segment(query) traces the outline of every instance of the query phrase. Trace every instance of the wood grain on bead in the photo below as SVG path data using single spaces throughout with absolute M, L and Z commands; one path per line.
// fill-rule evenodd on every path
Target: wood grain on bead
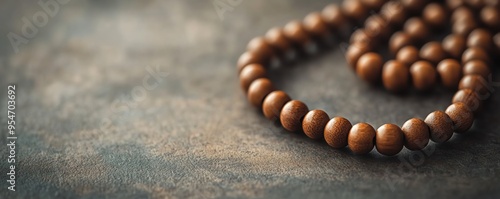
M 389 44 L 389 49 L 392 54 L 396 54 L 400 49 L 406 46 L 411 45 L 414 43 L 414 39 L 412 39 L 410 35 L 404 32 L 396 32 L 390 37 Z
M 429 141 L 430 134 L 428 125 L 422 120 L 417 118 L 412 118 L 404 123 L 401 129 L 402 129 L 404 136 L 404 146 L 410 150 L 420 150 L 424 149 L 427 145 Z
M 418 90 L 422 91 L 426 91 L 433 87 L 434 86 L 436 82 L 436 71 L 432 64 L 426 61 L 418 61 L 413 64 L 410 68 L 410 72 L 412 79 L 414 87 Z
M 283 127 L 287 130 L 291 132 L 294 132 L 302 130 L 302 121 L 303 117 L 307 114 L 309 110 L 307 106 L 302 102 L 297 100 L 293 100 L 286 103 L 281 111 L 280 116 L 280 120 Z
M 356 72 L 360 78 L 372 84 L 373 84 L 377 83 L 380 79 L 381 74 L 383 65 L 383 61 L 382 57 L 378 54 L 377 53 L 369 52 L 370 53 L 366 53 L 360 57 L 357 63 L 356 68 Z
M 439 62 L 447 57 L 447 55 L 443 48 L 439 42 L 431 41 L 433 42 L 429 42 L 422 46 L 422 48 L 420 50 L 419 57 L 434 64 L 440 63 Z
M 409 70 L 407 66 L 399 61 L 393 60 L 389 60 L 391 61 L 386 62 L 383 67 L 382 78 L 383 84 L 386 89 L 392 92 L 399 92 L 403 91 L 408 87 L 409 75 Z
M 396 60 L 397 60 L 407 65 L 407 66 L 411 66 L 411 65 L 419 60 L 420 60 L 419 53 L 418 49 L 416 47 L 412 46 L 407 46 L 402 48 L 397 52 L 396 56 Z
M 487 95 L 488 93 L 494 91 L 490 88 L 488 83 L 482 76 L 478 75 L 466 75 L 460 80 L 459 85 L 459 90 L 464 89 L 470 89 L 476 91 L 478 94 L 483 95 Z
M 349 47 L 348 47 L 345 55 L 348 65 L 354 70 L 356 70 L 356 66 L 358 61 L 361 56 L 369 52 L 370 50 L 370 48 L 366 45 L 362 43 L 355 43 L 357 44 L 349 45 Z
M 453 59 L 445 59 L 440 62 L 437 66 L 437 72 L 439 73 L 442 84 L 446 87 L 450 89 L 456 89 L 461 78 L 462 70 L 462 68 L 459 62 Z
M 465 104 L 461 102 L 458 102 L 451 105 L 447 108 L 445 112 L 451 119 L 453 123 L 453 128 L 456 133 L 464 133 L 466 132 L 471 128 L 474 121 L 474 115 L 472 111 Z
M 469 47 L 463 52 L 462 57 L 462 63 L 465 63 L 469 61 L 476 60 L 481 60 L 488 63 L 490 60 L 488 53 L 483 49 L 478 47 Z
M 434 111 L 427 116 L 424 121 L 429 126 L 430 134 L 430 139 L 435 142 L 438 143 L 443 143 L 450 139 L 452 137 L 453 133 L 453 123 L 451 119 L 445 112 L 441 111 Z
M 238 73 L 239 75 L 245 66 L 252 64 L 260 64 L 262 65 L 266 63 L 265 59 L 261 56 L 252 52 L 244 52 L 239 58 L 237 62 Z
M 374 139 L 376 135 L 376 132 L 374 128 L 370 125 L 366 123 L 358 123 L 352 127 L 348 135 L 348 145 L 351 151 L 355 154 L 366 154 L 370 152 L 374 147 Z
M 488 66 L 484 61 L 480 60 L 473 60 L 466 62 L 463 67 L 463 74 L 466 75 L 479 75 L 486 79 L 491 75 L 491 72 Z
M 274 54 L 273 47 L 268 43 L 267 42 L 264 37 L 257 37 L 249 41 L 247 46 L 247 50 L 261 56 L 262 57 L 266 59 L 267 59 L 271 58 Z
M 384 155 L 390 156 L 394 155 L 398 153 L 402 150 L 404 142 L 404 135 L 401 129 L 397 125 L 391 124 L 385 124 L 383 125 L 377 129 L 375 141 L 376 148 L 378 152 Z
M 264 98 L 270 93 L 274 90 L 273 86 L 270 80 L 266 78 L 259 78 L 251 83 L 249 88 L 248 91 L 248 99 L 252 105 L 261 108 Z
M 462 102 L 462 103 L 466 104 L 469 109 L 473 111 L 475 111 L 479 109 L 481 105 L 481 101 L 476 91 L 469 89 L 461 89 L 454 95 L 452 99 L 452 103 Z
M 287 102 L 291 101 L 291 98 L 283 91 L 274 91 L 269 94 L 266 97 L 263 102 L 262 110 L 265 117 L 272 121 L 275 121 L 279 119 L 281 111 L 284 106 Z
M 239 78 L 240 76 L 240 84 L 245 93 L 247 92 L 250 85 L 254 80 L 261 78 L 266 77 L 266 71 L 262 65 L 258 64 L 251 64 L 247 66 L 241 71 Z
M 407 20 L 404 25 L 404 31 L 412 38 L 417 40 L 422 41 L 430 36 L 430 32 L 429 28 L 422 19 L 417 17 L 414 17 Z
M 461 57 L 463 52 L 465 51 L 466 47 L 466 41 L 464 36 L 457 34 L 450 34 L 443 39 L 442 44 L 444 51 L 445 51 L 452 57 L 456 59 L 462 58 Z
M 347 146 L 348 144 L 348 136 L 349 132 L 352 127 L 352 124 L 346 119 L 342 117 L 334 117 L 326 124 L 324 132 L 324 138 L 328 145 L 329 145 L 334 148 L 343 148 Z
M 315 139 L 319 139 L 324 137 L 324 130 L 326 125 L 329 121 L 330 119 L 327 113 L 321 110 L 310 110 L 304 117 L 302 124 L 302 128 L 305 134 L 310 138 Z
M 282 28 L 275 27 L 266 32 L 265 37 L 266 41 L 277 51 L 281 53 L 285 53 L 286 51 L 290 50 L 291 46 L 291 42 L 287 39 Z

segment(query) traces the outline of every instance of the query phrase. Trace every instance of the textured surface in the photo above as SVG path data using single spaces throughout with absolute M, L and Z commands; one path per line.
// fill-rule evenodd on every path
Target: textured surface
M 289 133 L 264 118 L 261 113 L 250 105 L 242 93 L 236 75 L 235 62 L 250 39 L 277 25 L 284 25 L 288 20 L 301 18 L 310 12 L 322 9 L 329 1 L 248 0 L 236 5 L 220 19 L 211 1 L 73 1 L 61 6 L 59 12 L 15 53 L 6 36 L 10 31 L 21 35 L 22 17 L 30 18 L 41 9 L 34 1 L 8 1 L 0 2 L 1 37 L 0 60 L 0 112 L 6 113 L 6 84 L 17 83 L 18 179 L 15 194 L 7 190 L 6 175 L 0 174 L 0 198 L 98 198 L 177 197 L 181 198 L 248 197 L 326 198 L 339 197 L 350 198 L 427 197 L 466 198 L 477 197 L 498 198 L 500 179 L 500 94 L 496 93 L 486 105 L 470 133 L 462 136 L 454 135 L 447 144 L 432 144 L 421 152 L 404 151 L 397 157 L 382 157 L 373 151 L 368 156 L 354 156 L 347 150 L 334 150 L 322 141 L 312 141 L 304 135 Z M 277 87 L 285 90 L 294 98 L 306 102 L 311 109 L 324 109 L 331 117 L 343 116 L 355 123 L 368 122 L 376 128 L 385 123 L 403 124 L 407 119 L 416 116 L 422 118 L 436 109 L 443 110 L 449 105 L 453 93 L 439 89 L 429 94 L 410 93 L 405 95 L 393 95 L 379 87 L 372 87 L 360 80 L 347 65 L 342 52 L 345 45 L 337 44 L 333 50 L 291 66 L 274 71 L 272 77 Z M 6 147 L 2 147 L 0 163 L 1 173 L 7 172 Z M 142 80 L 158 67 L 161 72 L 144 84 Z M 1 126 L 1 144 L 5 146 L 6 130 Z M 0 114 L 1 124 L 6 127 L 6 114 Z M 500 78 L 496 69 L 495 80 Z

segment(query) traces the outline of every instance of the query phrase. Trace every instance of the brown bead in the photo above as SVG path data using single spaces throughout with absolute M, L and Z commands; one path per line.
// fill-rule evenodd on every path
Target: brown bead
M 384 155 L 391 156 L 392 156 L 398 153 L 402 150 L 404 141 L 404 135 L 402 131 L 397 125 L 391 124 L 385 124 L 383 125 L 377 129 L 375 141 L 378 152 Z
M 291 43 L 286 37 L 282 28 L 275 27 L 266 32 L 265 37 L 266 41 L 273 47 L 281 53 L 283 53 L 291 49 Z
M 404 31 L 412 38 L 420 41 L 424 40 L 429 37 L 430 33 L 430 32 L 429 28 L 421 18 L 416 17 L 412 17 L 405 22 L 404 27 Z
M 327 123 L 324 132 L 324 138 L 328 145 L 335 148 L 342 148 L 348 145 L 348 136 L 349 132 L 352 127 L 352 124 L 346 119 L 342 117 L 334 117 Z
M 446 51 L 451 57 L 456 58 L 456 59 L 461 58 L 462 54 L 466 48 L 466 41 L 464 36 L 456 34 L 450 34 L 443 39 L 442 44 L 444 51 Z
M 483 7 L 484 5 L 484 0 L 465 0 L 466 3 L 471 7 L 475 9 L 479 9 Z
M 315 139 L 319 139 L 324 137 L 324 130 L 326 125 L 329 121 L 330 119 L 328 115 L 328 114 L 321 110 L 310 110 L 304 117 L 302 124 L 302 128 L 305 134 L 310 138 Z
M 498 30 L 500 27 L 500 12 L 498 8 L 495 8 L 491 6 L 487 6 L 482 9 L 480 13 L 480 17 L 483 23 L 487 25 L 490 28 Z
M 429 126 L 430 134 L 430 139 L 435 142 L 438 143 L 443 143 L 450 139 L 452 137 L 453 133 L 453 123 L 451 119 L 445 112 L 441 111 L 434 111 L 427 116 L 424 121 Z
M 455 34 L 459 34 L 464 36 L 468 36 L 469 33 L 474 30 L 478 26 L 474 19 L 470 18 L 462 18 L 453 23 L 452 28 L 452 32 Z
M 373 10 L 377 11 L 378 10 L 388 1 L 386 0 L 361 0 L 361 3 L 370 9 Z
M 447 18 L 447 11 L 443 6 L 438 3 L 430 3 L 424 8 L 423 13 L 422 15 L 425 22 L 435 28 L 443 28 L 446 24 L 448 19 Z
M 268 44 L 264 37 L 256 37 L 249 42 L 247 46 L 247 50 L 250 52 L 254 52 L 256 54 L 261 55 L 261 57 L 266 58 L 271 58 L 274 54 L 274 52 L 272 46 Z
M 342 32 L 347 31 L 348 25 L 348 19 L 346 18 L 337 4 L 330 4 L 323 9 L 321 14 L 322 14 L 323 19 L 328 26 L 333 30 Z
M 373 84 L 378 82 L 380 79 L 381 74 L 383 65 L 383 61 L 382 57 L 378 54 L 377 53 L 369 52 L 370 53 L 366 53 L 360 57 L 357 63 L 356 70 L 357 73 L 360 78 L 368 82 Z
M 368 34 L 366 30 L 362 28 L 361 28 L 359 29 L 358 29 L 351 34 L 350 41 L 351 45 L 363 45 L 370 49 L 373 49 L 377 44 L 377 39 Z
M 389 37 L 392 31 L 391 29 L 392 29 L 383 17 L 379 15 L 372 15 L 366 19 L 364 27 L 369 37 L 374 38 L 378 38 L 385 39 Z
M 304 45 L 308 43 L 311 39 L 310 37 L 305 30 L 301 22 L 299 21 L 292 21 L 288 23 L 287 23 L 284 28 L 283 30 L 285 35 L 288 39 L 296 44 L 300 45 Z
M 470 47 L 479 47 L 484 49 L 487 51 L 491 50 L 491 44 L 493 43 L 492 38 L 492 36 L 488 30 L 482 29 L 479 28 L 472 31 L 469 35 L 467 41 L 467 46 Z
M 304 19 L 304 27 L 306 31 L 307 32 L 311 35 L 318 38 L 322 38 L 327 36 L 330 33 L 328 27 L 326 23 L 319 12 L 315 12 L 308 14 Z
M 488 83 L 482 76 L 478 75 L 466 75 L 460 80 L 458 89 L 470 89 L 476 91 L 478 94 L 483 95 L 487 95 L 490 91 L 490 87 L 489 89 Z
M 404 146 L 410 150 L 421 150 L 426 147 L 429 141 L 429 128 L 425 122 L 420 119 L 416 118 L 412 118 L 404 123 L 401 129 L 402 129 L 405 138 L 404 141 Z
M 264 100 L 262 109 L 265 117 L 272 121 L 279 119 L 281 111 L 284 106 L 287 102 L 291 101 L 291 99 L 285 92 L 281 91 L 274 91 L 267 95 L 267 96 Z
M 478 110 L 481 105 L 480 99 L 478 94 L 473 90 L 469 89 L 461 89 L 453 96 L 452 103 L 462 102 L 463 103 L 467 105 L 467 106 L 470 110 L 474 111 Z
M 405 9 L 407 9 L 409 11 L 414 12 L 414 13 L 419 11 L 422 10 L 427 3 L 427 0 L 401 0 L 401 2 Z
M 352 69 L 356 70 L 356 66 L 358 61 L 361 56 L 370 51 L 370 49 L 366 44 L 362 43 L 358 43 L 350 45 L 348 47 L 345 55 L 346 59 L 347 62 Z
M 423 59 L 435 64 L 439 63 L 439 62 L 447 57 L 447 55 L 440 43 L 438 42 L 432 41 L 434 42 L 429 42 L 424 45 L 420 50 L 419 56 Z
M 261 108 L 264 98 L 270 93 L 274 90 L 273 86 L 270 80 L 266 78 L 259 78 L 251 83 L 249 88 L 248 91 L 248 99 L 252 105 Z
M 465 19 L 469 20 L 474 18 L 474 14 L 471 9 L 466 6 L 462 6 L 457 8 L 456 8 L 453 12 L 451 16 L 451 22 L 454 24 L 458 21 Z
M 242 69 L 248 65 L 253 64 L 264 64 L 266 63 L 266 59 L 265 59 L 261 56 L 252 52 L 244 52 L 239 58 L 237 63 L 238 73 L 238 74 L 241 73 Z
M 366 123 L 358 123 L 352 127 L 348 135 L 348 145 L 351 150 L 354 154 L 367 154 L 373 149 L 374 145 L 374 139 L 376 135 L 376 132 L 374 128 L 370 125 Z
M 465 63 L 463 67 L 463 74 L 466 75 L 472 75 L 474 74 L 479 75 L 485 78 L 486 80 L 491 74 L 491 72 L 488 66 L 484 61 L 480 60 L 473 60 Z
M 286 103 L 281 111 L 280 116 L 280 120 L 283 127 L 287 130 L 291 132 L 301 131 L 302 127 L 302 121 L 303 117 L 307 114 L 309 110 L 307 106 L 302 102 L 297 100 L 293 100 Z
M 413 44 L 413 40 L 410 36 L 409 34 L 399 31 L 401 32 L 396 32 L 396 33 L 392 35 L 389 41 L 389 49 L 391 53 L 395 54 L 402 48 L 408 45 L 412 45 Z
M 382 6 L 380 13 L 381 15 L 388 23 L 389 24 L 393 26 L 399 26 L 403 24 L 406 19 L 406 12 L 402 4 L 398 1 L 389 1 Z
M 393 60 L 386 62 L 383 67 L 383 71 L 382 76 L 383 84 L 386 89 L 392 92 L 399 92 L 403 91 L 407 88 L 409 79 L 409 70 L 407 66 L 401 62 L 396 60 Z
M 447 108 L 445 112 L 451 119 L 453 123 L 453 128 L 456 133 L 464 133 L 470 129 L 471 128 L 474 121 L 474 115 L 472 111 L 463 103 L 462 102 L 458 102 L 451 105 Z
M 247 92 L 250 85 L 254 80 L 261 78 L 266 77 L 266 71 L 262 65 L 258 64 L 249 64 L 251 65 L 247 65 L 241 72 L 239 78 L 240 76 L 240 84 L 242 88 L 245 92 Z
M 349 18 L 357 22 L 360 22 L 364 20 L 367 16 L 369 12 L 368 13 L 368 8 L 364 5 L 358 0 L 344 0 L 342 4 L 342 10 L 345 15 Z
M 411 75 L 413 82 L 414 87 L 418 90 L 423 91 L 429 90 L 436 82 L 436 71 L 434 67 L 429 62 L 425 61 L 418 61 L 411 65 L 410 70 Z
M 465 5 L 463 0 L 446 0 L 446 4 L 447 6 L 450 10 L 454 10 L 460 7 Z
M 496 0 L 484 0 L 485 5 L 488 6 L 494 7 L 496 8 L 500 8 L 500 1 Z
M 471 48 L 467 48 L 462 55 L 462 63 L 465 63 L 474 60 L 481 60 L 488 63 L 490 60 L 488 53 L 483 49 L 478 47 L 469 47 Z
M 413 46 L 407 46 L 402 48 L 397 52 L 396 56 L 396 60 L 397 60 L 409 66 L 416 62 L 420 59 L 418 49 Z
M 453 59 L 446 59 L 442 61 L 437 65 L 437 72 L 439 73 L 442 84 L 446 87 L 450 89 L 456 89 L 460 80 L 462 72 L 462 68 L 459 62 Z

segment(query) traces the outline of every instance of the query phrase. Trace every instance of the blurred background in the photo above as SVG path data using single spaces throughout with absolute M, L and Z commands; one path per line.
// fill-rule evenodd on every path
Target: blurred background
M 293 19 L 301 19 L 307 14 L 339 1 L 259 0 L 227 1 L 223 0 L 143 1 L 54 0 L 26 1 L 5 0 L 0 3 L 0 82 L 2 87 L 0 111 L 7 111 L 7 84 L 16 84 L 17 171 L 17 192 L 8 191 L 5 179 L 1 182 L 0 198 L 201 198 L 232 197 L 265 198 L 275 197 L 298 198 L 332 198 L 443 197 L 466 198 L 475 197 L 494 198 L 500 196 L 500 158 L 498 154 L 500 147 L 500 97 L 496 91 L 486 105 L 469 134 L 454 137 L 447 143 L 439 145 L 432 143 L 423 151 L 412 152 L 405 150 L 396 157 L 382 157 L 374 151 L 368 156 L 354 156 L 347 150 L 334 150 L 321 141 L 312 141 L 303 135 L 286 132 L 277 124 L 268 121 L 247 102 L 237 80 L 236 61 L 250 39 L 263 34 L 270 28 L 283 25 Z M 272 75 L 277 87 L 288 92 L 292 98 L 306 102 L 311 109 L 323 109 L 331 116 L 344 116 L 354 123 L 368 122 L 376 128 L 385 123 L 403 124 L 408 118 L 425 116 L 435 110 L 445 110 L 454 92 L 439 88 L 428 94 L 411 93 L 394 95 L 379 87 L 369 86 L 357 77 L 346 64 L 341 41 L 331 50 L 275 71 Z M 7 150 L 3 147 L 0 164 L 2 171 L 8 172 Z M 220 12 L 215 5 L 221 2 L 228 6 L 226 12 Z M 2 113 L 0 123 L 6 127 L 6 116 Z M 500 79 L 497 67 L 493 79 Z M 6 137 L 7 133 L 3 127 L 1 137 Z M 2 138 L 2 145 L 8 142 Z

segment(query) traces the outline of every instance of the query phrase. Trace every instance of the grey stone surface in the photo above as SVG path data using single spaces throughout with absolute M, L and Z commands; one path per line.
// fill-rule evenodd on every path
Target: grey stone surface
M 15 53 L 6 35 L 10 32 L 22 34 L 23 16 L 32 21 L 32 16 L 43 9 L 34 1 L 7 0 L 0 3 L 1 36 L 0 61 L 0 97 L 2 150 L 0 156 L 1 179 L 0 198 L 335 198 L 500 198 L 500 96 L 497 92 L 485 104 L 485 111 L 479 115 L 470 134 L 455 136 L 446 144 L 430 144 L 425 151 L 410 152 L 406 150 L 396 157 L 382 157 L 374 151 L 366 156 L 353 156 L 348 149 L 334 150 L 323 142 L 309 140 L 304 135 L 289 133 L 264 118 L 259 111 L 250 106 L 240 90 L 235 69 L 235 62 L 251 38 L 263 34 L 268 29 L 321 9 L 331 1 L 246 0 L 235 6 L 220 19 L 211 1 L 71 1 L 60 8 L 34 36 Z M 385 123 L 401 124 L 411 117 L 423 118 L 432 111 L 446 109 L 454 92 L 440 89 L 428 94 L 410 93 L 403 95 L 393 95 L 378 87 L 369 86 L 357 78 L 347 66 L 342 54 L 342 44 L 336 44 L 333 50 L 295 64 L 274 70 L 272 77 L 279 88 L 289 92 L 292 97 L 306 102 L 310 108 L 324 109 L 332 116 L 343 116 L 355 123 L 365 121 L 377 127 Z M 17 83 L 17 192 L 7 191 L 6 104 L 6 86 L 10 83 Z M 154 72 L 157 77 L 142 82 Z M 499 80 L 500 76 L 496 67 L 494 79 Z

